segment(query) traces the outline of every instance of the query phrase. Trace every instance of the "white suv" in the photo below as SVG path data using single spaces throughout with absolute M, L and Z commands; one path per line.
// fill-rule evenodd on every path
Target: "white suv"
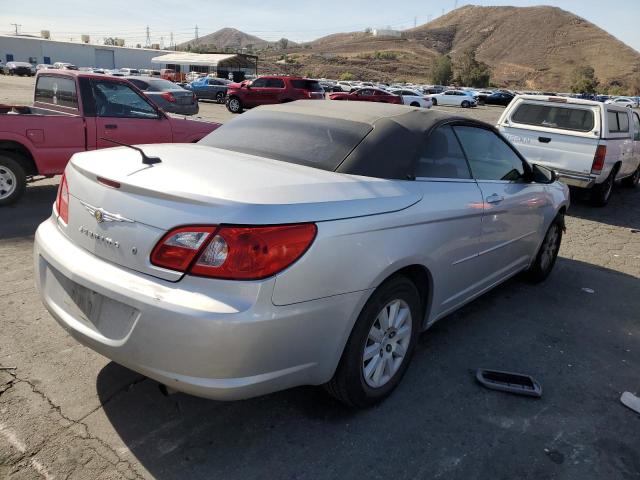
M 640 180 L 640 118 L 637 112 L 616 104 L 604 104 L 599 102 L 561 97 L 552 97 L 532 95 L 517 96 L 505 110 L 498 123 L 497 127 L 518 149 L 530 162 L 543 165 L 555 170 L 562 181 L 570 186 L 591 189 L 591 198 L 594 205 L 603 206 L 607 204 L 615 181 L 620 180 L 629 187 L 636 187 Z

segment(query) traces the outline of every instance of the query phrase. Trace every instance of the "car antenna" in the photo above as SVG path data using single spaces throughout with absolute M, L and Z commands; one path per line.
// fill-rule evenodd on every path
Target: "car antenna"
M 143 164 L 147 165 L 151 165 L 160 163 L 163 161 L 158 157 L 153 157 L 147 156 L 145 152 L 141 148 L 137 147 L 110 139 L 109 138 L 101 137 L 100 139 L 105 141 L 129 148 L 138 151 L 141 155 Z

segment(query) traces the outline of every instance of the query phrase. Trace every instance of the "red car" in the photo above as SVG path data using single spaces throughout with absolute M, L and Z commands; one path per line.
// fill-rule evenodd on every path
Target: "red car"
M 142 92 L 124 78 L 69 70 L 42 70 L 37 73 L 33 106 L 0 105 L 0 205 L 12 204 L 22 195 L 28 182 L 39 176 L 48 177 L 62 173 L 73 153 L 115 146 L 108 139 L 128 144 L 173 143 L 186 143 L 198 141 L 217 128 L 220 124 L 170 117 L 144 96 Z
M 240 113 L 245 109 L 261 105 L 283 103 L 304 99 L 315 100 L 326 99 L 324 90 L 318 81 L 299 77 L 275 76 L 265 76 L 252 81 L 245 81 L 240 84 L 236 83 L 227 85 L 227 109 L 233 113 Z
M 338 92 L 329 94 L 329 99 L 334 100 L 361 101 L 386 103 L 397 104 L 403 104 L 402 98 L 399 96 L 383 90 L 375 88 L 362 88 L 349 93 L 345 92 Z

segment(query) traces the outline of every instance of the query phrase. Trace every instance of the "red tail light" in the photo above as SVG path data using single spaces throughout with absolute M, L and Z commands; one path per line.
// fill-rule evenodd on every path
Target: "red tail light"
M 599 145 L 596 151 L 593 162 L 591 172 L 595 174 L 599 174 L 604 167 L 607 149 L 606 145 Z
M 151 261 L 154 265 L 206 277 L 239 280 L 256 280 L 273 276 L 291 265 L 305 253 L 315 239 L 317 228 L 314 224 L 296 224 L 290 225 L 246 227 L 230 226 L 181 227 L 166 234 L 154 249 L 151 256 Z
M 161 95 L 161 97 L 169 102 L 174 103 L 176 102 L 176 99 L 171 92 L 163 92 Z
M 68 224 L 68 220 L 69 196 L 68 185 L 66 180 L 66 176 L 63 174 L 59 187 L 55 203 L 56 209 L 61 220 L 66 224 Z

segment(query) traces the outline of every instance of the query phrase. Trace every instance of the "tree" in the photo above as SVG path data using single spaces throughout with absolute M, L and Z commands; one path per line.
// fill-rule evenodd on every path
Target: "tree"
M 109 46 L 115 46 L 116 44 L 115 38 L 111 37 L 108 37 L 104 39 L 104 45 Z
M 349 72 L 343 72 L 340 76 L 340 78 L 339 79 L 343 81 L 351 81 L 355 78 L 353 74 Z
M 453 75 L 452 70 L 452 66 L 450 57 L 442 55 L 444 56 L 437 57 L 433 62 L 431 72 L 431 80 L 434 84 L 441 85 L 447 85 L 451 82 Z
M 281 38 L 278 42 L 278 44 L 281 50 L 286 50 L 288 46 L 289 42 L 289 40 L 285 38 Z
M 572 93 L 591 94 L 597 93 L 599 82 L 595 75 L 594 68 L 589 66 L 581 66 L 583 67 L 578 67 L 572 72 L 571 79 L 571 86 L 570 86 Z
M 456 58 L 454 67 L 455 71 L 455 78 L 457 82 L 464 86 L 479 87 L 486 87 L 489 85 L 491 76 L 489 67 L 485 63 L 477 61 L 474 50 L 468 49 Z

